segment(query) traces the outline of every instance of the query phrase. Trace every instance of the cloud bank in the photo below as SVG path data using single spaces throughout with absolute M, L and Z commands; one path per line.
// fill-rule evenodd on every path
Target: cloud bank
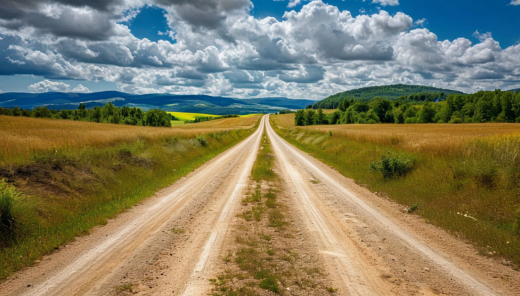
M 490 33 L 475 32 L 475 42 L 464 38 L 453 40 L 439 40 L 435 34 L 427 29 L 425 20 L 414 20 L 403 12 L 392 15 L 382 9 L 378 14 L 356 16 L 320 1 L 305 2 L 300 11 L 287 11 L 281 21 L 271 17 L 255 18 L 250 13 L 253 4 L 248 0 L 43 0 L 5 0 L 0 6 L 0 75 L 29 74 L 43 76 L 48 80 L 29 86 L 30 91 L 55 91 L 70 88 L 49 79 L 71 79 L 115 82 L 121 91 L 140 93 L 160 92 L 248 97 L 284 96 L 294 98 L 320 99 L 336 92 L 357 87 L 395 83 L 422 84 L 465 91 L 500 88 L 506 89 L 520 86 L 520 44 L 503 49 Z M 153 42 L 147 39 L 136 38 L 124 23 L 132 19 L 144 5 L 154 5 L 164 9 L 174 40 Z M 383 5 L 398 5 L 398 0 L 373 0 Z M 84 92 L 89 90 L 79 86 L 72 91 Z

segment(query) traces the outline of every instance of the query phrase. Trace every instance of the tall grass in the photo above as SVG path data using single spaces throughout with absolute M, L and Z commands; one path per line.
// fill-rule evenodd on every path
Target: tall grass
M 191 136 L 233 129 L 248 129 L 253 127 L 259 119 L 259 116 L 243 118 L 230 118 L 183 126 L 176 126 L 172 128 L 160 128 L 105 124 L 60 120 L 5 116 L 0 116 L 0 161 L 0 165 L 23 163 L 33 155 L 43 152 L 52 150 L 75 149 L 86 147 L 104 148 L 123 143 L 132 143 L 139 139 L 152 141 L 169 136 Z
M 421 215 L 429 222 L 451 231 L 456 235 L 469 240 L 479 247 L 483 254 L 491 256 L 499 255 L 520 264 L 520 165 L 520 126 L 513 124 L 443 125 L 430 126 L 426 125 L 317 126 L 301 128 L 294 128 L 285 115 L 270 117 L 278 134 L 302 150 L 312 153 L 315 157 L 336 168 L 339 172 L 372 190 L 386 195 L 407 207 L 416 205 L 414 213 Z M 405 177 L 386 179 L 380 174 L 371 173 L 370 169 L 371 163 L 380 161 L 383 156 L 390 155 L 400 155 L 415 160 L 413 168 Z
M 0 166 L 0 175 L 10 183 L 16 184 L 16 188 L 3 186 L 17 196 L 12 204 L 12 216 L 16 222 L 16 235 L 10 238 L 2 237 L 0 249 L 0 279 L 4 278 L 14 271 L 30 264 L 43 255 L 57 248 L 62 244 L 88 232 L 93 226 L 105 224 L 108 219 L 129 208 L 158 190 L 167 186 L 251 134 L 258 123 L 247 129 L 209 129 L 191 130 L 187 132 L 163 128 L 150 129 L 146 128 L 128 129 L 117 126 L 83 123 L 63 132 L 67 135 L 76 139 L 75 146 L 66 141 L 56 143 L 62 148 L 49 150 L 49 146 L 43 146 L 42 150 L 35 150 L 28 155 L 18 153 L 20 163 L 11 163 Z M 104 134 L 97 130 L 88 130 L 98 128 L 122 141 L 114 144 L 108 138 L 96 139 L 95 134 Z M 34 129 L 43 129 L 47 123 L 54 129 L 62 125 L 52 120 L 40 120 L 40 125 Z M 206 132 L 204 145 L 196 138 L 202 131 Z M 22 129 L 20 133 L 26 135 L 37 132 Z M 39 139 L 44 139 L 47 134 L 39 135 Z M 79 136 L 84 132 L 86 138 Z M 11 135 L 16 131 L 10 130 Z M 12 140 L 13 136 L 7 138 Z

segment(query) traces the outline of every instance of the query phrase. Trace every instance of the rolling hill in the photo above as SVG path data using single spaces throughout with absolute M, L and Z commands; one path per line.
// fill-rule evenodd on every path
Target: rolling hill
M 45 106 L 50 109 L 76 109 L 80 103 L 84 103 L 88 109 L 97 106 L 104 106 L 108 101 L 119 107 L 125 106 L 142 108 L 143 110 L 158 109 L 169 111 L 196 113 L 203 113 L 219 115 L 233 114 L 270 113 L 276 112 L 282 109 L 300 109 L 316 102 L 308 100 L 295 100 L 284 98 L 234 99 L 236 98 L 217 97 L 202 95 L 186 95 L 152 94 L 137 95 L 113 91 L 88 93 L 88 94 L 51 92 L 45 93 L 6 93 L 0 94 L 0 107 L 8 108 L 17 107 L 24 109 L 32 109 L 36 107 Z
M 391 99 L 396 99 L 402 96 L 408 96 L 417 93 L 440 93 L 442 92 L 446 94 L 462 94 L 462 92 L 451 90 L 419 85 L 408 85 L 399 84 L 395 85 L 390 85 L 378 86 L 361 88 L 343 92 L 330 96 L 323 100 L 314 104 L 314 108 L 334 109 L 341 100 L 348 98 L 354 98 L 366 100 L 369 100 L 375 97 L 381 97 Z

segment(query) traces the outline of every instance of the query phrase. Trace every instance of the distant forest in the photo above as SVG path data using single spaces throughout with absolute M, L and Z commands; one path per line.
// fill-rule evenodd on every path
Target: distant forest
M 322 109 L 316 110 L 310 109 L 297 111 L 295 117 L 295 124 L 300 126 L 322 124 L 343 124 L 404 123 L 459 123 L 512 122 L 520 123 L 520 92 L 495 90 L 497 91 L 482 91 L 468 95 L 454 94 L 448 95 L 445 101 L 433 102 L 428 100 L 422 101 L 416 101 L 404 96 L 394 100 L 378 97 L 374 98 L 368 102 L 361 99 L 345 99 L 338 103 L 338 110 L 331 114 L 324 114 Z
M 171 127 L 171 120 L 179 120 L 162 110 L 156 109 L 144 112 L 139 108 L 124 107 L 119 108 L 108 102 L 105 106 L 87 110 L 85 104 L 80 104 L 77 110 L 50 110 L 46 107 L 37 107 L 32 110 L 22 109 L 15 107 L 12 109 L 4 108 L 0 108 L 0 115 L 19 116 L 38 118 L 67 119 L 77 121 L 133 125 L 143 126 L 166 127 Z
M 313 109 L 334 109 L 338 108 L 340 102 L 346 99 L 355 99 L 368 101 L 375 97 L 379 97 L 389 99 L 397 99 L 401 97 L 413 95 L 416 96 L 411 100 L 420 101 L 435 101 L 440 96 L 441 99 L 445 99 L 449 94 L 463 94 L 463 92 L 426 86 L 414 85 L 407 85 L 400 84 L 396 85 L 392 85 L 368 87 L 347 91 L 333 95 L 313 105 Z

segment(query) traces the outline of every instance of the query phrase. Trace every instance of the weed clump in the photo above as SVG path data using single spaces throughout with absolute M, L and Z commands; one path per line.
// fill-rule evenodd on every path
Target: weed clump
M 9 186 L 3 178 L 0 182 L 0 244 L 7 242 L 7 240 L 11 239 L 15 230 L 17 226 L 14 215 L 14 204 L 18 196 L 15 186 L 10 185 Z
M 279 293 L 279 286 L 278 286 L 276 278 L 273 276 L 269 276 L 260 282 L 260 286 L 262 289 L 266 289 L 276 293 Z
M 370 165 L 370 172 L 381 172 L 384 179 L 389 179 L 397 177 L 403 177 L 407 174 L 412 170 L 416 160 L 408 156 L 402 155 L 390 155 L 383 155 L 379 161 L 372 162 Z
M 197 139 L 200 145 L 204 147 L 208 146 L 208 143 L 205 137 L 203 136 L 198 136 Z
M 412 213 L 419 209 L 419 205 L 420 204 L 416 203 L 407 208 L 407 213 Z

